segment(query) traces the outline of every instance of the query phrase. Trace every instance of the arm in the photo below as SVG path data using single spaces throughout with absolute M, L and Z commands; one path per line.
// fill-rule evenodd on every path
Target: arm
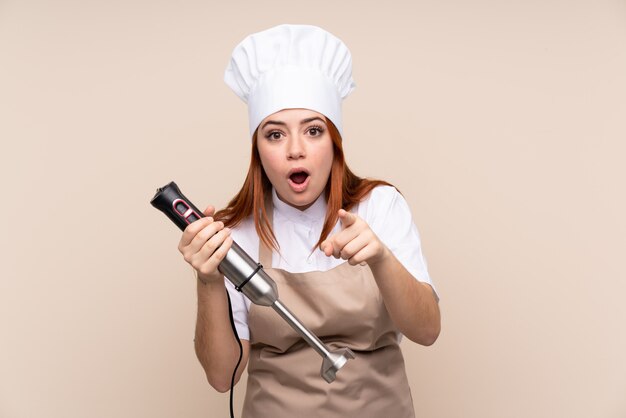
M 228 303 L 224 277 L 218 270 L 218 265 L 225 257 L 233 242 L 228 228 L 224 228 L 224 224 L 211 218 L 215 209 L 210 205 L 204 212 L 207 217 L 198 220 L 187 226 L 179 243 L 179 250 L 185 259 L 196 271 L 197 279 L 198 308 L 195 341 L 196 354 L 205 371 L 209 383 L 218 391 L 225 392 L 229 390 L 233 371 L 239 357 L 239 347 L 232 331 L 228 314 Z M 237 371 L 235 383 L 237 382 L 246 366 L 249 352 L 249 342 L 241 339 L 243 350 L 242 362 Z
M 371 269 L 391 318 L 398 329 L 411 340 L 422 345 L 432 345 L 436 340 L 440 332 L 440 314 L 438 304 L 431 287 L 427 284 L 417 281 L 382 242 L 365 221 L 358 216 L 340 208 L 339 215 L 342 225 L 342 231 L 330 237 L 321 244 L 321 248 L 326 255 L 347 260 L 352 265 L 367 263 Z
M 383 245 L 382 256 L 374 262 L 368 262 L 379 288 L 388 311 L 392 320 L 402 334 L 412 341 L 426 346 L 431 345 L 436 341 L 440 332 L 440 313 L 438 304 L 431 286 L 415 279 L 398 260 L 387 247 Z
M 225 392 L 229 390 L 233 371 L 239 357 L 239 348 L 233 332 L 228 314 L 228 307 L 227 292 L 223 281 L 211 281 L 205 284 L 198 278 L 197 292 L 198 298 L 198 307 L 195 340 L 195 349 L 197 357 L 204 369 L 209 382 L 218 392 Z M 243 350 L 243 356 L 235 377 L 235 384 L 238 382 L 247 364 L 250 346 L 248 340 L 240 339 Z

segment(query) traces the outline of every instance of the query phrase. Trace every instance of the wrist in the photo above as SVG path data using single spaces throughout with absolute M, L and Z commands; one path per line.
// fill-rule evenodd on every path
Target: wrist
M 383 265 L 389 258 L 393 256 L 391 252 L 387 247 L 388 246 L 383 245 L 380 254 L 376 257 L 373 258 L 368 261 L 368 264 L 371 268 L 376 269 Z
M 201 274 L 196 271 L 196 277 L 198 286 L 207 287 L 213 287 L 217 285 L 223 286 L 224 282 L 224 277 L 222 274 L 218 273 L 214 275 L 205 275 Z

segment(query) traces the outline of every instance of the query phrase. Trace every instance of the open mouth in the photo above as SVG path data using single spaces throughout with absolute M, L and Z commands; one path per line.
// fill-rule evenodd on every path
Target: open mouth
M 303 168 L 298 168 L 291 169 L 288 176 L 288 182 L 290 186 L 294 192 L 299 193 L 304 192 L 307 188 L 311 177 L 307 170 Z
M 309 176 L 309 174 L 303 171 L 296 171 L 289 176 L 289 178 L 293 183 L 298 184 L 303 184 Z

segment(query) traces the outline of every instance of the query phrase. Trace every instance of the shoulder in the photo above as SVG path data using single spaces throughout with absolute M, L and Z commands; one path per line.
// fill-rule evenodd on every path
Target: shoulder
M 386 237 L 393 231 L 406 230 L 412 228 L 414 221 L 411 210 L 408 203 L 402 194 L 393 186 L 382 185 L 374 188 L 359 204 L 357 210 L 357 215 L 366 221 L 366 222 L 377 235 Z
M 392 202 L 399 198 L 402 198 L 402 196 L 398 190 L 393 186 L 383 185 L 379 185 L 372 189 L 372 191 L 364 198 L 362 202 L 369 201 L 376 205 Z
M 399 201 L 406 203 L 403 197 L 395 187 L 386 185 L 379 185 L 372 189 L 357 206 L 357 214 L 364 219 L 368 221 L 373 221 L 380 218 L 382 216 L 386 217 L 390 209 L 398 204 Z

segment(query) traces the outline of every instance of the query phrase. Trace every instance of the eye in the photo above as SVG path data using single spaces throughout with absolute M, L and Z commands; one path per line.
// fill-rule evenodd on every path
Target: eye
M 266 138 L 269 140 L 277 140 L 281 139 L 281 132 L 277 131 L 272 131 L 266 134 Z
M 314 126 L 309 129 L 309 134 L 312 136 L 320 136 L 323 132 L 323 128 L 319 126 Z

